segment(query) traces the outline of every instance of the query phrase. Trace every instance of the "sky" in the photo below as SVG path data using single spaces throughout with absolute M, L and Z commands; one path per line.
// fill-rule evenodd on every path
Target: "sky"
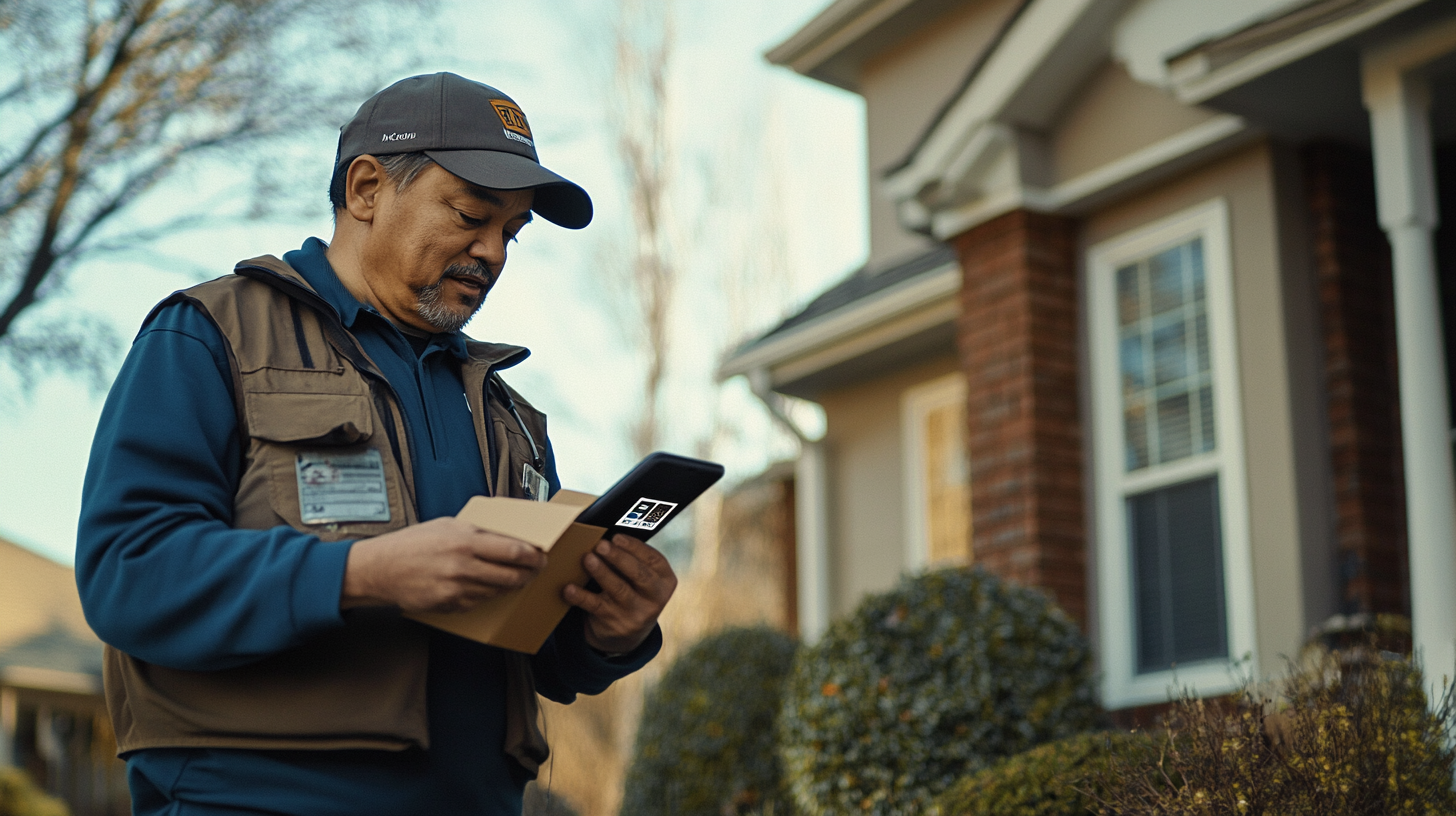
M 717 386 L 712 373 L 725 348 L 765 330 L 864 261 L 867 248 L 862 104 L 858 97 L 766 64 L 761 56 L 825 6 L 828 0 L 677 0 L 668 98 L 673 163 L 670 232 L 683 279 L 674 311 L 663 447 L 692 455 L 706 451 L 728 465 L 730 481 L 750 476 L 774 460 L 793 457 L 793 444 L 770 420 L 740 380 Z M 620 270 L 631 223 L 606 123 L 611 96 L 608 4 L 577 0 L 513 5 L 509 35 L 501 36 L 498 16 L 479 13 L 483 3 L 444 3 L 434 21 L 414 29 L 410 69 L 397 76 L 449 69 L 510 93 L 529 116 L 543 163 L 590 191 L 598 212 L 591 227 L 576 233 L 539 221 L 523 233 L 496 288 L 466 332 L 480 339 L 526 345 L 534 356 L 507 374 L 507 380 L 547 413 L 563 486 L 590 492 L 603 490 L 634 461 L 626 432 L 640 405 L 642 358 L 623 315 Z M 253 220 L 221 219 L 214 225 L 161 239 L 148 252 L 86 261 L 31 319 L 78 314 L 99 315 L 127 343 L 153 305 L 172 291 L 228 271 L 237 260 L 265 253 L 281 255 L 311 236 L 328 237 L 331 230 L 322 195 L 337 136 L 324 127 L 287 145 L 288 157 L 318 168 L 314 178 L 294 178 L 318 204 L 311 212 Z M 72 378 L 53 374 L 27 394 L 0 394 L 0 536 L 70 564 L 87 456 L 105 395 Z M 249 209 L 246 171 L 213 161 L 177 174 L 126 213 L 133 223 L 156 223 L 207 204 L 225 216 Z

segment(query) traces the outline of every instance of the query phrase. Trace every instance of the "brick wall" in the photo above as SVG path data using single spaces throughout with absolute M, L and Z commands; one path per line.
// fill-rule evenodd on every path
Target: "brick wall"
M 1017 210 L 969 230 L 952 241 L 965 274 L 957 345 L 968 385 L 967 442 L 971 473 L 974 562 L 1005 578 L 1046 589 L 1065 610 L 1085 626 L 1087 593 L 1081 422 L 1078 409 L 1077 303 L 1075 221 L 1060 217 Z
M 1373 164 L 1368 152 L 1340 145 L 1319 143 L 1305 146 L 1302 155 L 1313 237 L 1313 256 L 1319 291 L 1335 500 L 1341 612 L 1409 613 L 1403 466 L 1401 448 L 1390 247 L 1377 221 Z

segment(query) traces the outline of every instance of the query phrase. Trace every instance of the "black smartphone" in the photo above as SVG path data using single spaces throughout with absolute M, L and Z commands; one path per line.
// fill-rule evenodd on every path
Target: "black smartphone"
M 622 533 L 645 541 L 674 518 L 687 506 L 723 476 L 724 468 L 720 464 L 664 452 L 655 452 L 646 457 L 577 517 L 577 522 L 608 528 L 603 537 L 609 538 L 616 533 Z

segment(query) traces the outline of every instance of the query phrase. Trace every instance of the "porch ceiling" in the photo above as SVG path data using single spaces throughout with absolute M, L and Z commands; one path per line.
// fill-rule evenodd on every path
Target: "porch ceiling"
M 1456 5 L 1429 0 L 1384 18 L 1305 56 L 1279 64 L 1279 55 L 1299 52 L 1298 38 L 1317 40 L 1322 30 L 1332 31 L 1338 20 L 1310 28 L 1286 26 L 1283 39 L 1265 36 L 1261 45 L 1200 74 L 1199 69 L 1219 59 L 1210 55 L 1240 39 L 1254 39 L 1257 31 L 1240 32 L 1216 42 L 1207 43 L 1169 60 L 1176 90 L 1183 99 L 1239 115 L 1275 137 L 1299 142 L 1323 138 L 1364 145 L 1370 144 L 1370 120 L 1361 98 L 1360 53 L 1369 45 L 1411 32 L 1456 15 Z M 1456 83 L 1441 80 L 1456 75 L 1456 59 L 1448 58 L 1433 67 L 1432 125 L 1437 142 L 1456 141 Z M 1343 4 L 1373 8 L 1381 3 Z M 1260 65 L 1278 65 L 1259 73 Z M 1357 28 L 1352 22 L 1344 27 Z

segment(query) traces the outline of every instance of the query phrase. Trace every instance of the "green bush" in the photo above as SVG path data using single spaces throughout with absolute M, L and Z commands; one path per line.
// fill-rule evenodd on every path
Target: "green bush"
M 1421 673 L 1406 660 L 1363 650 L 1353 655 L 1337 653 L 1285 680 L 1278 703 L 1249 689 L 1234 697 L 1210 700 L 1181 699 L 1167 720 L 1170 730 L 1161 765 L 1115 756 L 1100 780 L 1105 790 L 1104 805 L 1122 816 L 1258 814 L 1339 814 L 1343 816 L 1430 816 L 1456 813 L 1456 795 L 1452 791 L 1452 700 L 1449 691 L 1434 715 L 1427 707 Z M 1180 781 L 1176 786 L 1160 784 L 1168 776 Z
M 1096 778 L 1105 776 L 1110 760 L 1116 755 L 1149 764 L 1156 763 L 1162 743 L 1160 736 L 1143 733 L 1109 732 L 1090 732 L 1042 745 L 1007 759 L 959 781 L 937 799 L 930 812 L 933 816 L 1085 816 L 1099 812 L 1095 796 L 1104 793 L 1097 786 Z
M 69 810 L 61 800 L 48 795 L 37 786 L 24 771 L 16 768 L 0 768 L 0 816 L 68 816 Z
M 1096 727 L 1100 719 L 1090 675 L 1090 649 L 1075 624 L 1040 592 L 1007 584 L 977 569 L 946 569 L 907 579 L 893 591 L 866 599 L 850 618 L 834 623 L 818 645 L 799 652 L 779 720 L 780 751 L 795 806 L 807 815 L 861 813 L 883 816 L 923 813 L 937 796 L 959 778 L 1033 746 Z
M 709 816 L 753 812 L 788 814 L 788 804 L 782 792 L 780 765 L 774 751 L 774 720 L 797 645 L 791 637 L 767 627 L 729 629 L 704 639 L 680 655 L 646 699 L 620 813 L 636 816 L 659 814 L 678 816 Z

